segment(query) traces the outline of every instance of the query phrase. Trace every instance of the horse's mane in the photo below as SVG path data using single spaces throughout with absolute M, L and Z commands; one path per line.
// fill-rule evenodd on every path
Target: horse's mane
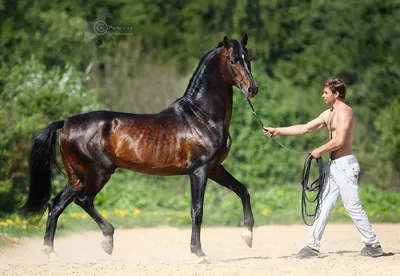
M 199 63 L 190 80 L 186 90 L 184 96 L 189 95 L 193 92 L 197 90 L 197 89 L 202 84 L 197 81 L 202 77 L 207 64 L 209 63 L 218 51 L 221 46 L 222 48 L 223 42 L 224 41 L 220 41 L 214 48 L 209 51 L 200 59 Z

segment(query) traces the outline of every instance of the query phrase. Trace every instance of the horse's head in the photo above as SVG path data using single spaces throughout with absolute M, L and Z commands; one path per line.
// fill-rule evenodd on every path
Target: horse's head
M 256 82 L 251 73 L 251 58 L 246 47 L 248 37 L 246 33 L 241 40 L 230 40 L 225 36 L 222 43 L 223 47 L 222 54 L 222 63 L 225 68 L 223 69 L 226 71 L 224 75 L 231 79 L 233 84 L 240 89 L 246 98 L 253 98 L 257 95 L 258 91 L 258 87 Z

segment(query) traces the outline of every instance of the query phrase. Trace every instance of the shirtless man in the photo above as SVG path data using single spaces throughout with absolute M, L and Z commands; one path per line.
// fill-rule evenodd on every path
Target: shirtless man
M 377 236 L 372 227 L 360 201 L 358 190 L 358 177 L 360 172 L 360 168 L 357 160 L 352 151 L 352 141 L 354 134 L 356 120 L 352 108 L 344 103 L 346 91 L 346 86 L 339 78 L 329 79 L 324 85 L 322 97 L 327 105 L 333 107 L 323 112 L 315 119 L 305 124 L 301 124 L 285 127 L 280 127 L 276 128 L 268 127 L 264 128 L 263 132 L 268 138 L 277 135 L 295 136 L 307 134 L 315 130 L 328 129 L 329 135 L 329 141 L 325 144 L 313 150 L 310 154 L 315 158 L 319 158 L 323 153 L 330 152 L 330 159 L 323 189 L 322 200 L 319 211 L 313 224 L 310 228 L 307 245 L 295 256 L 302 258 L 319 257 L 320 242 L 324 231 L 327 225 L 330 214 L 334 208 L 340 193 L 345 208 L 360 233 L 365 245 L 360 254 L 364 256 L 375 257 L 383 255 L 383 251 Z

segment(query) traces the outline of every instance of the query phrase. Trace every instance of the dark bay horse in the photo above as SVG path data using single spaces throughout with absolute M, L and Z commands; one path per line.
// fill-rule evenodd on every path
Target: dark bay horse
M 156 114 L 132 114 L 108 111 L 95 111 L 70 117 L 61 121 L 54 122 L 39 132 L 35 138 L 32 148 L 29 163 L 30 180 L 28 196 L 21 213 L 26 217 L 41 217 L 48 206 L 48 215 L 43 250 L 51 258 L 56 257 L 53 246 L 58 217 L 70 203 L 74 202 L 85 210 L 100 227 L 105 238 L 102 243 L 102 247 L 108 254 L 112 254 L 114 228 L 94 207 L 94 199 L 117 168 L 121 168 L 150 175 L 188 175 L 190 179 L 192 230 L 190 248 L 203 262 L 208 260 L 201 247 L 200 234 L 203 212 L 203 204 L 207 178 L 211 179 L 236 193 L 242 201 L 246 231 L 242 233 L 242 237 L 251 248 L 254 219 L 251 208 L 250 196 L 246 187 L 232 176 L 221 164 L 229 153 L 231 142 L 229 128 L 231 120 L 233 99 L 233 86 L 238 87 L 247 99 L 254 98 L 259 90 L 252 76 L 250 64 L 251 59 L 246 48 L 248 37 L 246 33 L 241 40 L 231 40 L 226 37 L 214 48 L 203 56 L 189 83 L 185 93 L 164 110 Z M 52 167 L 58 167 L 55 148 L 58 128 L 60 129 L 59 143 L 63 166 L 68 178 L 68 182 L 64 189 L 51 199 Z

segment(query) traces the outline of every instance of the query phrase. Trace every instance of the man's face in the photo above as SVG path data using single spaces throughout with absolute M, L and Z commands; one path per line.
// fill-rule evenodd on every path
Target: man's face
M 338 93 L 337 91 L 334 93 L 331 91 L 329 87 L 324 87 L 323 94 L 322 93 L 322 98 L 323 98 L 325 103 L 329 105 L 333 105 L 335 103 L 337 96 L 338 98 Z

